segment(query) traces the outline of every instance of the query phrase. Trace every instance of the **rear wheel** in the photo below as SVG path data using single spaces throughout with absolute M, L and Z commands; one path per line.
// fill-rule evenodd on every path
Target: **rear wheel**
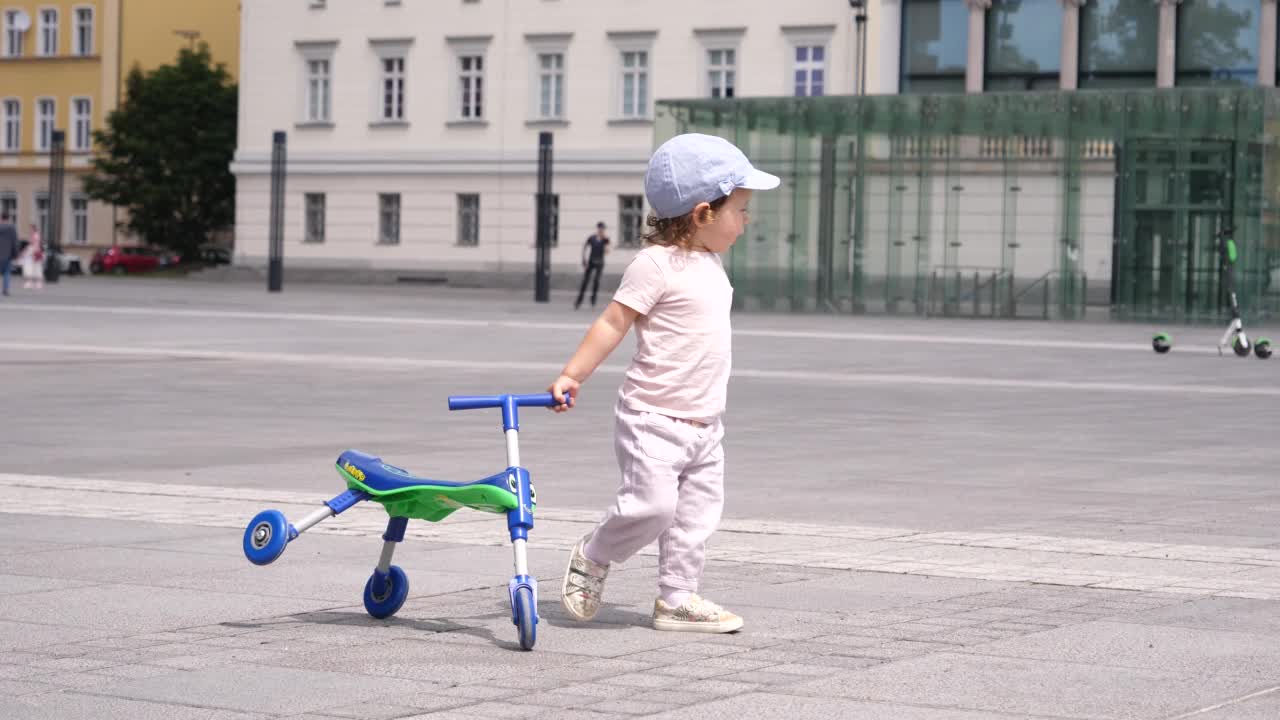
M 367 582 L 363 598 L 366 610 L 373 618 L 382 619 L 392 616 L 399 610 L 406 600 L 409 588 L 407 576 L 399 566 L 391 565 L 387 576 L 379 577 L 380 573 L 376 569 Z

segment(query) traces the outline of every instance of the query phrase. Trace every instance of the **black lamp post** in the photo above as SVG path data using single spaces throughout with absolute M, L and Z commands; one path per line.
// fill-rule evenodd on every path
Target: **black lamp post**
M 867 15 L 866 0 L 849 0 L 850 6 L 854 13 L 855 33 L 857 39 L 858 69 L 857 95 L 866 95 L 866 23 Z

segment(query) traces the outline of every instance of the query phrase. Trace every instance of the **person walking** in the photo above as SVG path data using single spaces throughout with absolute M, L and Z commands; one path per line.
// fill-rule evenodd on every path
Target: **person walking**
M 610 241 L 606 233 L 606 223 L 598 222 L 596 228 L 596 232 L 587 238 L 583 247 L 583 262 L 584 273 L 580 290 L 574 305 L 575 310 L 579 308 L 582 303 L 588 283 L 594 278 L 590 300 L 593 308 L 596 304 L 600 280 L 604 264 L 604 258 Z
M 780 178 L 756 169 L 741 150 L 723 138 L 701 134 L 682 134 L 661 145 L 650 160 L 643 187 L 653 211 L 647 220 L 646 245 L 625 269 L 618 289 L 549 388 L 556 400 L 555 413 L 578 406 L 580 388 L 634 328 L 635 349 L 616 398 L 614 446 L 621 477 L 617 495 L 599 523 L 577 541 L 569 555 L 561 591 L 562 606 L 578 621 L 591 621 L 599 611 L 606 578 L 614 564 L 625 562 L 654 540 L 658 542 L 658 586 L 651 621 L 659 631 L 727 633 L 744 627 L 744 619 L 698 594 L 706 559 L 705 544 L 720 522 L 724 498 L 725 454 L 722 443 L 732 352 L 731 310 L 734 292 L 721 258 L 746 230 L 752 193 L 779 187 Z
M 18 255 L 19 243 L 16 230 L 7 212 L 0 215 L 0 274 L 3 278 L 3 295 L 8 297 L 11 275 L 11 263 Z
M 44 262 L 45 256 L 43 243 L 37 225 L 32 224 L 29 239 L 29 243 L 24 253 L 23 260 L 23 269 L 24 289 L 42 289 L 44 284 Z

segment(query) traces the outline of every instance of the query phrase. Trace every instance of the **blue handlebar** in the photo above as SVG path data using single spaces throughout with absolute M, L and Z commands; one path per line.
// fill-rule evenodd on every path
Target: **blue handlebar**
M 502 407 L 508 397 L 512 398 L 517 406 L 531 406 L 552 407 L 560 404 L 549 391 L 535 394 L 517 395 L 463 396 L 449 396 L 448 401 L 449 410 L 464 410 Z
M 502 408 L 504 430 L 519 429 L 517 406 L 554 407 L 560 404 L 549 391 L 535 394 L 515 395 L 511 394 L 482 396 L 449 396 L 448 401 L 449 410 L 464 410 L 494 408 Z M 573 398 L 570 396 L 566 396 L 567 404 L 573 406 Z

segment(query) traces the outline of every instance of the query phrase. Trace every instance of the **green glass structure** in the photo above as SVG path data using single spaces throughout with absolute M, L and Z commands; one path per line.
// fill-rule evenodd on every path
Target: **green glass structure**
M 1120 320 L 1218 322 L 1227 316 L 1218 233 L 1231 228 L 1241 253 L 1235 269 L 1237 292 L 1247 321 L 1275 316 L 1280 304 L 1280 90 L 1256 87 L 785 98 L 670 100 L 657 104 L 656 143 L 684 131 L 722 135 L 742 148 L 757 166 L 783 178 L 781 189 L 755 194 L 749 229 L 726 257 L 738 307 L 791 311 L 1076 319 L 1098 311 Z

